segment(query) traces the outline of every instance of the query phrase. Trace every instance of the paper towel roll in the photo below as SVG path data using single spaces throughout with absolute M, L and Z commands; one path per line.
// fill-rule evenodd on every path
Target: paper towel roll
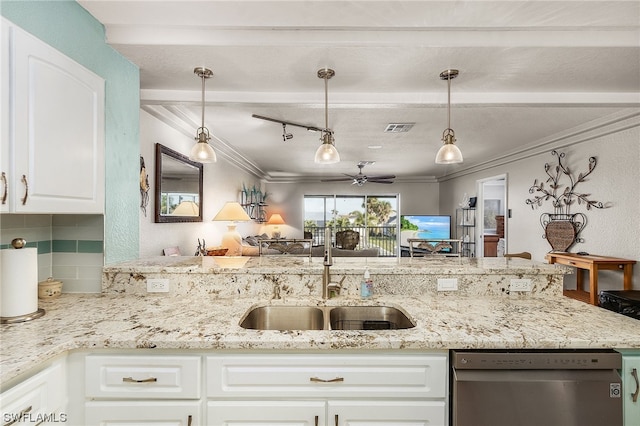
M 21 249 L 10 249 L 0 250 L 0 316 L 4 318 L 32 314 L 38 310 L 38 279 L 37 248 L 23 248 Z

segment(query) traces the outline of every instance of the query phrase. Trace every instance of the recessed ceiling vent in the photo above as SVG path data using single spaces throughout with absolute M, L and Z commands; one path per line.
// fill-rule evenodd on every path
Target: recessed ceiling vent
M 416 124 L 414 123 L 389 123 L 385 129 L 384 132 L 391 133 L 398 133 L 407 132 Z

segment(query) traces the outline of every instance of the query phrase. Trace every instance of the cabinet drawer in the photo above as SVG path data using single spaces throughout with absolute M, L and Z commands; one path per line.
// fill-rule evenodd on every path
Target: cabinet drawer
M 446 390 L 447 354 L 427 355 L 306 355 L 245 355 L 211 356 L 207 358 L 207 397 L 227 397 L 240 396 L 244 397 L 271 396 L 315 396 L 348 397 L 357 396 L 443 398 Z
M 200 417 L 201 406 L 200 402 L 192 401 L 153 402 L 147 401 L 101 401 L 99 402 L 89 402 L 85 404 L 85 426 L 92 426 L 154 425 L 171 426 L 200 426 L 205 424 Z
M 62 363 L 57 363 L 10 389 L 0 395 L 0 405 L 2 413 L 1 425 L 11 425 L 38 424 L 44 421 L 64 421 L 59 412 L 63 411 L 64 405 L 64 391 L 65 387 L 64 376 L 65 372 Z
M 86 397 L 91 398 L 105 398 L 116 399 L 134 398 L 157 399 L 196 399 L 200 397 L 200 382 L 201 370 L 199 357 L 184 356 L 87 356 L 85 365 L 86 371 Z

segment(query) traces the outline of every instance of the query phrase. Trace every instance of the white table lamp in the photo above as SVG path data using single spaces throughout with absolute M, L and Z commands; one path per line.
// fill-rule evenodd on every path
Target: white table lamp
M 228 231 L 223 235 L 221 244 L 223 248 L 228 248 L 226 255 L 229 256 L 242 256 L 242 238 L 236 229 L 236 223 L 250 221 L 251 219 L 239 203 L 235 202 L 227 202 L 212 220 L 215 221 L 225 221 L 232 222 L 226 226 L 228 226 Z

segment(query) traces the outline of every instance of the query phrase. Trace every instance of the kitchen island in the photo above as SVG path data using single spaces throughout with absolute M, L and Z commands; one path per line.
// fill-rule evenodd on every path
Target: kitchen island
M 143 260 L 104 267 L 103 294 L 63 294 L 59 299 L 40 300 L 40 307 L 46 310 L 45 316 L 31 322 L 0 326 L 2 336 L 0 376 L 3 386 L 50 358 L 78 349 L 136 349 L 320 351 L 343 350 L 386 350 L 401 351 L 466 348 L 640 348 L 640 323 L 636 320 L 562 296 L 562 277 L 567 271 L 566 267 L 516 259 L 485 259 L 439 260 L 407 259 L 394 262 L 336 262 L 331 271 L 336 281 L 346 275 L 343 295 L 325 301 L 320 298 L 322 262 L 308 264 L 300 258 L 287 260 L 251 258 L 247 260 L 184 257 Z M 245 312 L 253 306 L 266 304 L 303 305 L 385 305 L 399 307 L 415 322 L 416 327 L 403 330 L 342 331 L 338 330 L 292 331 L 264 331 L 244 329 L 238 325 Z M 357 284 L 365 267 L 369 268 L 374 281 L 374 296 L 364 301 L 357 296 Z M 146 293 L 146 280 L 150 277 L 169 277 L 171 286 L 169 293 Z M 531 292 L 509 292 L 508 277 L 530 277 L 534 279 Z M 437 291 L 437 277 L 458 277 L 458 291 Z M 280 299 L 273 299 L 275 285 L 280 287 Z

